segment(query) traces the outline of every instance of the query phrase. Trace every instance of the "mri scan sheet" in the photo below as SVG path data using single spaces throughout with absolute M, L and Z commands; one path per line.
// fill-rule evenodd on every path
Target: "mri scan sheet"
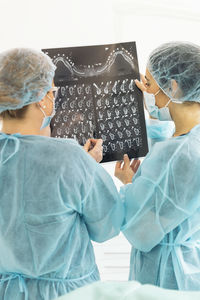
M 43 49 L 44 52 L 50 56 L 57 68 L 54 81 L 59 90 L 56 100 L 56 113 L 51 123 L 52 137 L 63 138 L 74 138 L 83 146 L 88 138 L 99 138 L 103 139 L 103 162 L 119 160 L 123 159 L 123 154 L 127 153 L 130 158 L 144 157 L 148 151 L 146 131 L 143 106 L 142 94 L 135 84 L 134 79 L 139 79 L 139 73 L 136 48 L 135 42 L 114 44 L 93 46 L 63 48 Z

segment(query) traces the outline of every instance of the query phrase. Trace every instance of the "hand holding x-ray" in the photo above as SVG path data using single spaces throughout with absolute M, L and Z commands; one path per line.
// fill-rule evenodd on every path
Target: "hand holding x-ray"
M 134 159 L 131 163 L 131 161 L 126 153 L 124 156 L 124 160 L 120 161 L 117 162 L 115 168 L 115 177 L 117 177 L 123 184 L 132 183 L 132 179 L 138 169 L 140 164 L 140 160 L 138 159 Z
M 83 147 L 85 151 L 89 154 L 98 162 L 100 162 L 102 160 L 103 156 L 103 149 L 102 145 L 103 141 L 102 139 L 88 139 Z

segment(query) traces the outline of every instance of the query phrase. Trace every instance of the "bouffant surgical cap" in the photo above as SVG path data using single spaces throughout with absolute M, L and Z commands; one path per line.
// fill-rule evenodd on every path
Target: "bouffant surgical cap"
M 25 48 L 18 48 L 9 50 L 0 53 L 0 113 L 6 110 L 12 110 L 19 109 L 31 103 L 37 102 L 41 100 L 51 88 L 56 68 L 49 57 L 41 51 Z
M 147 63 L 147 67 L 149 71 L 159 86 L 164 92 L 168 97 L 176 102 L 182 102 L 189 101 L 200 102 L 200 46 L 191 43 L 183 42 L 170 42 L 162 45 L 157 48 L 151 53 Z

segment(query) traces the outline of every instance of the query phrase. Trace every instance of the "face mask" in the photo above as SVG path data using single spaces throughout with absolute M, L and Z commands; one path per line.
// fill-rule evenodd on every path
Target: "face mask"
M 42 129 L 50 125 L 51 119 L 54 117 L 55 113 L 55 101 L 53 100 L 47 95 L 47 96 L 53 103 L 53 108 L 52 112 L 50 116 L 47 116 L 42 108 L 40 106 L 40 109 L 42 112 L 44 116 L 42 124 L 40 128 L 41 129 Z
M 171 99 L 168 101 L 166 105 L 162 108 L 158 108 L 155 104 L 155 97 L 160 91 L 160 90 L 155 94 L 156 95 L 145 92 L 143 92 L 144 96 L 145 104 L 150 115 L 155 118 L 159 119 L 161 121 L 172 121 L 172 119 L 169 110 L 168 105 L 171 101 Z

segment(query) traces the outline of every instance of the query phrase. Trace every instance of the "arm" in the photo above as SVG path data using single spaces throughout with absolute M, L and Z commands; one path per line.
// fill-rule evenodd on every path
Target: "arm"
M 119 234 L 120 230 L 124 217 L 124 208 L 118 192 L 114 184 L 112 179 L 108 173 L 104 170 L 102 166 L 97 165 L 96 171 L 93 177 L 93 181 L 91 184 L 88 194 L 84 200 L 82 204 L 82 211 L 83 217 L 89 233 L 91 239 L 97 242 L 102 242 L 107 240 Z
M 199 166 L 194 166 L 194 164 L 181 154 L 181 148 L 175 158 L 169 159 L 174 153 L 175 146 L 167 149 L 162 146 L 163 143 L 158 143 L 161 145 L 155 145 L 154 151 L 144 160 L 136 175 L 134 176 L 132 184 L 126 185 L 122 187 L 120 192 L 122 198 L 125 203 L 125 221 L 122 230 L 124 234 L 132 245 L 136 248 L 142 251 L 149 251 L 161 241 L 167 233 L 174 229 L 190 216 L 191 216 L 200 205 L 197 199 L 200 193 L 198 178 L 192 181 L 193 188 L 188 188 L 188 184 L 191 180 L 191 172 L 195 172 L 194 167 L 198 170 Z

